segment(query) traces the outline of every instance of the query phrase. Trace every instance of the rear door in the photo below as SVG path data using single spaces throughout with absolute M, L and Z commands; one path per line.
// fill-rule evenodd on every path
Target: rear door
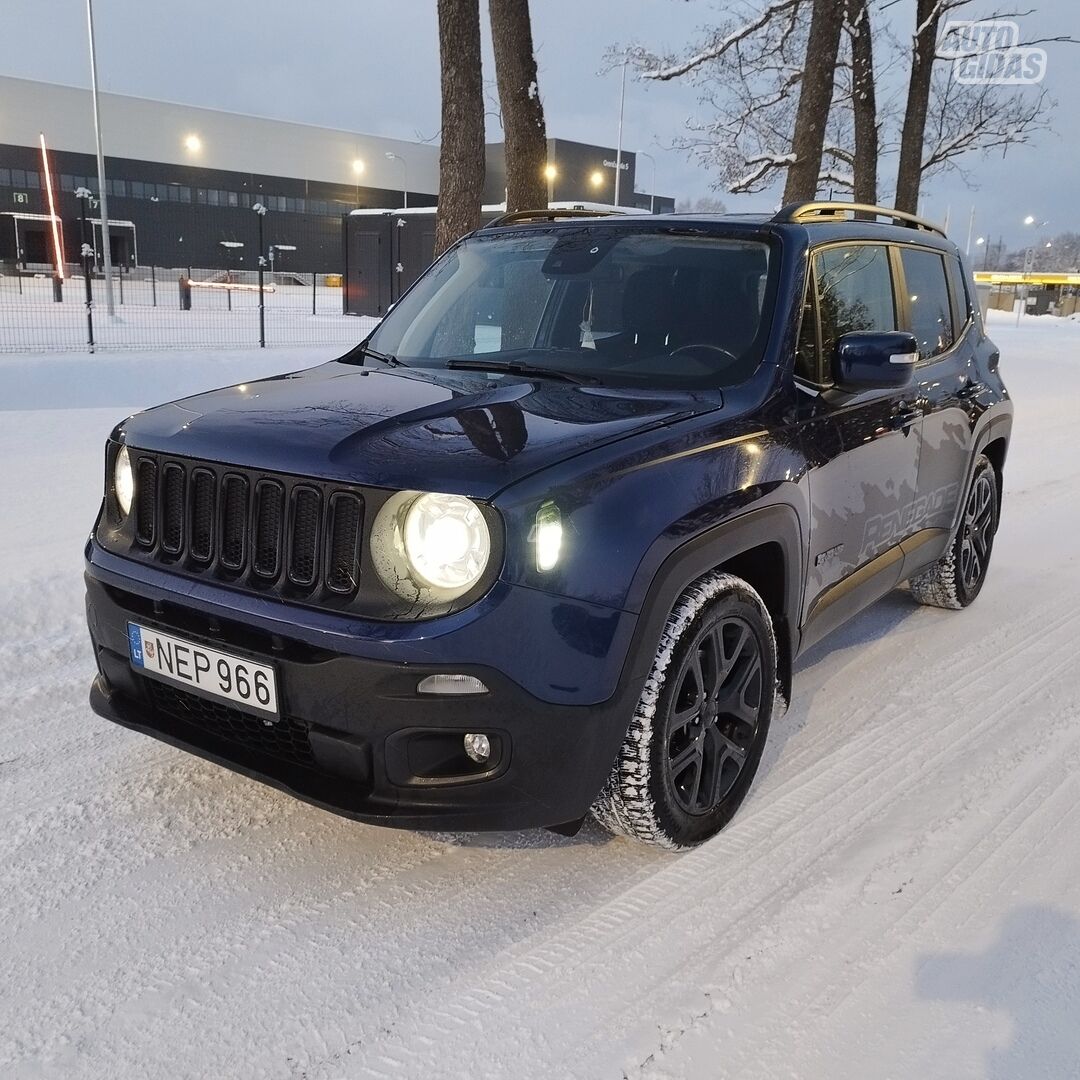
M 912 510 L 911 526 L 921 542 L 922 552 L 913 551 L 908 568 L 931 561 L 944 549 L 960 501 L 971 456 L 973 426 L 978 409 L 979 390 L 973 353 L 977 335 L 971 302 L 958 257 L 935 249 L 904 246 L 899 251 L 904 283 L 902 308 L 905 326 L 915 334 L 919 349 L 919 365 L 916 370 L 919 398 L 923 408 L 917 494 Z
M 798 391 L 797 405 L 809 467 L 808 480 L 811 509 L 811 534 L 803 619 L 816 622 L 815 640 L 896 582 L 901 562 L 891 554 L 908 533 L 918 474 L 920 416 L 914 388 L 843 393 L 832 385 L 831 366 L 837 340 L 845 333 L 861 330 L 887 331 L 900 328 L 896 255 L 888 245 L 871 242 L 850 242 L 825 246 L 815 251 L 796 368 Z

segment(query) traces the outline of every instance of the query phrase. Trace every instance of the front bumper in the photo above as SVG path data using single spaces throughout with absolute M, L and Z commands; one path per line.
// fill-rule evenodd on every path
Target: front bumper
M 630 666 L 615 693 L 601 703 L 573 706 L 541 699 L 494 666 L 474 663 L 395 662 L 341 652 L 341 640 L 325 634 L 322 648 L 301 637 L 268 632 L 252 620 L 228 619 L 184 593 L 170 594 L 136 577 L 125 580 L 95 564 L 91 549 L 87 572 L 87 616 L 99 671 L 91 690 L 91 706 L 99 715 L 182 748 L 324 808 L 369 823 L 416 829 L 512 829 L 560 825 L 584 816 L 607 776 L 643 683 Z M 127 657 L 127 622 L 131 620 L 275 666 L 278 672 L 282 719 L 271 726 L 241 711 L 219 706 L 133 671 Z M 490 689 L 488 694 L 458 697 L 416 694 L 417 683 L 427 675 L 449 671 L 475 675 Z M 461 750 L 462 735 L 472 730 L 490 734 L 495 752 L 488 766 L 471 764 Z M 523 625 L 516 647 L 523 658 L 530 654 L 529 629 Z M 454 648 L 428 649 L 430 657 L 440 651 L 453 660 Z M 544 597 L 544 603 L 564 607 L 566 602 Z M 541 596 L 534 593 L 527 602 L 540 604 Z

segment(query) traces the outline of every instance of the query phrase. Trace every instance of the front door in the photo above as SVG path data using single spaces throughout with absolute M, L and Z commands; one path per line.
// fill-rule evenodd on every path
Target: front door
M 801 425 L 809 468 L 807 479 L 811 513 L 809 554 L 803 616 L 813 641 L 896 583 L 902 570 L 898 544 L 910 534 L 910 515 L 918 480 L 920 409 L 916 388 L 845 393 L 832 386 L 831 363 L 840 336 L 858 330 L 889 331 L 899 328 L 893 259 L 886 244 L 850 243 L 828 246 L 815 253 L 799 351 L 796 415 Z

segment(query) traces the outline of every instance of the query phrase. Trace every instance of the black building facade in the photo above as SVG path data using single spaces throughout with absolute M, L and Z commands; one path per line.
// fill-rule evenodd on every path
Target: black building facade
M 275 269 L 323 273 L 342 271 L 342 216 L 359 207 L 397 206 L 402 202 L 402 190 L 376 188 L 108 157 L 105 164 L 113 265 L 129 270 L 139 266 L 253 269 L 257 263 L 257 219 L 252 207 L 259 202 L 268 208 L 264 219 L 265 243 L 275 256 Z M 51 222 L 41 155 L 37 148 L 0 144 L 0 271 L 49 271 L 53 260 Z M 60 150 L 49 154 L 56 211 L 62 225 L 64 260 L 72 264 L 80 261 L 82 205 L 74 192 L 83 187 L 93 194 L 87 205 L 89 242 L 100 254 L 101 242 L 97 171 L 94 156 Z M 408 191 L 409 205 L 430 206 L 436 203 L 435 193 Z

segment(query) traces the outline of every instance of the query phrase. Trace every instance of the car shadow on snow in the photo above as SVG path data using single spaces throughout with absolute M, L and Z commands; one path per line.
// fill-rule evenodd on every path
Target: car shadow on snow
M 1066 912 L 1042 905 L 1016 908 L 1005 917 L 996 941 L 983 953 L 947 952 L 920 957 L 914 981 L 919 995 L 928 1001 L 965 1003 L 1007 1014 L 1012 1028 L 1009 1041 L 987 1052 L 985 1080 L 1044 1080 L 1080 1076 L 1080 922 Z

